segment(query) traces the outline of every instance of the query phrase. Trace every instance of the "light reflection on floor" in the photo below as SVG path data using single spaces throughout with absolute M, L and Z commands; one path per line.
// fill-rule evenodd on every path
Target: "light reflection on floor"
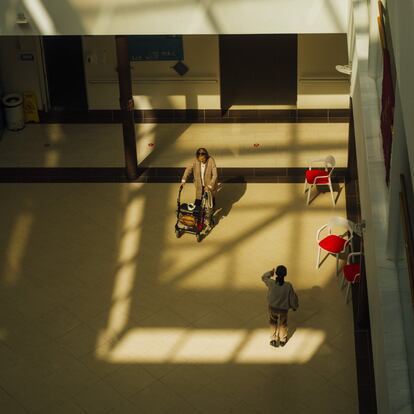
M 277 352 L 269 346 L 269 329 L 255 329 L 251 331 L 244 329 L 235 330 L 217 329 L 153 328 L 137 328 L 128 332 L 107 354 L 103 346 L 97 350 L 97 356 L 111 363 L 159 363 L 182 364 L 215 364 L 219 363 L 254 364 L 302 364 L 308 362 L 315 354 L 325 338 L 324 332 L 320 330 L 297 328 L 293 337 L 281 352 Z

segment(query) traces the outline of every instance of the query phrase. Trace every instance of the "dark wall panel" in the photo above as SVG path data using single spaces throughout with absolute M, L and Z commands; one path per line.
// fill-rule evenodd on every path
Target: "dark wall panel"
M 45 58 L 47 80 L 50 102 L 52 109 L 87 109 L 87 102 L 81 36 L 46 36 L 42 38 Z
M 281 35 L 220 35 L 221 103 L 222 109 L 227 109 L 233 105 L 295 105 L 297 98 L 297 34 L 283 34 Z

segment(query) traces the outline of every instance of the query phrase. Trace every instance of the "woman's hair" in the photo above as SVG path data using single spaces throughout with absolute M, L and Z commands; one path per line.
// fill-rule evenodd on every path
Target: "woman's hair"
M 200 155 L 205 153 L 207 159 L 209 158 L 209 154 L 206 148 L 200 147 L 202 148 L 198 148 L 196 152 L 196 157 L 198 157 Z
M 287 269 L 285 266 L 281 265 L 278 265 L 275 272 L 276 274 L 276 283 L 278 283 L 281 287 L 284 283 L 284 279 L 287 273 Z

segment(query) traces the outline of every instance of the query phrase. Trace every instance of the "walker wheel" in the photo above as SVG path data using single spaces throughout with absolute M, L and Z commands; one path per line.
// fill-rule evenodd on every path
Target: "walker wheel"
M 179 238 L 183 235 L 183 231 L 179 230 L 175 230 L 175 234 L 177 238 Z
M 203 238 L 201 234 L 197 234 L 196 236 L 197 242 L 201 243 L 199 242 L 201 242 Z

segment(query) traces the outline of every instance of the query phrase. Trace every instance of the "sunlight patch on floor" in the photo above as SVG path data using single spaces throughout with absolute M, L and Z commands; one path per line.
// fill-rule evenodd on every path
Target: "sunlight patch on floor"
M 132 299 L 130 293 L 134 290 L 136 275 L 137 265 L 134 259 L 139 249 L 139 227 L 142 217 L 144 209 L 145 199 L 136 195 L 127 205 L 124 216 L 123 231 L 120 243 L 119 253 L 118 257 L 119 267 L 115 277 L 114 287 L 112 297 L 112 304 L 108 319 L 108 323 L 106 333 L 99 338 L 101 343 L 107 340 L 113 340 L 124 328 L 128 321 L 130 304 Z M 129 191 L 134 192 L 134 186 Z
M 207 290 L 229 288 L 237 290 L 264 290 L 260 277 L 261 271 L 280 262 L 289 263 L 288 276 L 297 288 L 310 288 L 315 285 L 323 286 L 331 280 L 335 270 L 335 259 L 329 256 L 319 270 L 315 269 L 317 246 L 315 238 L 317 228 L 324 224 L 331 215 L 345 216 L 344 205 L 344 190 L 335 208 L 332 207 L 329 194 L 320 194 L 312 206 L 306 206 L 301 184 L 284 186 L 278 183 L 277 191 L 265 184 L 255 185 L 253 194 L 250 185 L 239 184 L 230 186 L 232 193 L 226 185 L 217 197 L 219 203 L 228 196 L 231 209 L 226 208 L 215 216 L 220 218 L 218 226 L 198 245 L 193 235 L 185 234 L 177 241 L 172 231 L 176 216 L 171 215 L 165 228 L 164 239 L 168 244 L 160 257 L 161 263 L 168 264 L 158 276 L 160 283 L 173 285 L 178 290 Z M 187 201 L 193 199 L 193 185 L 186 185 L 182 200 Z M 170 197 L 175 197 L 173 192 Z
M 2 282 L 7 285 L 15 285 L 18 280 L 21 268 L 22 259 L 24 255 L 31 232 L 33 224 L 33 215 L 27 211 L 19 215 L 12 231 L 6 255 L 6 261 L 3 273 L 4 277 Z
M 253 364 L 290 364 L 294 363 L 303 364 L 310 360 L 325 340 L 325 334 L 322 330 L 312 329 L 298 329 L 284 348 L 279 350 L 272 348 L 269 344 L 269 329 L 198 329 L 176 328 L 137 328 L 128 331 L 115 345 L 111 350 L 110 346 L 97 348 L 97 357 L 111 363 L 129 363 L 212 364 L 220 363 Z

